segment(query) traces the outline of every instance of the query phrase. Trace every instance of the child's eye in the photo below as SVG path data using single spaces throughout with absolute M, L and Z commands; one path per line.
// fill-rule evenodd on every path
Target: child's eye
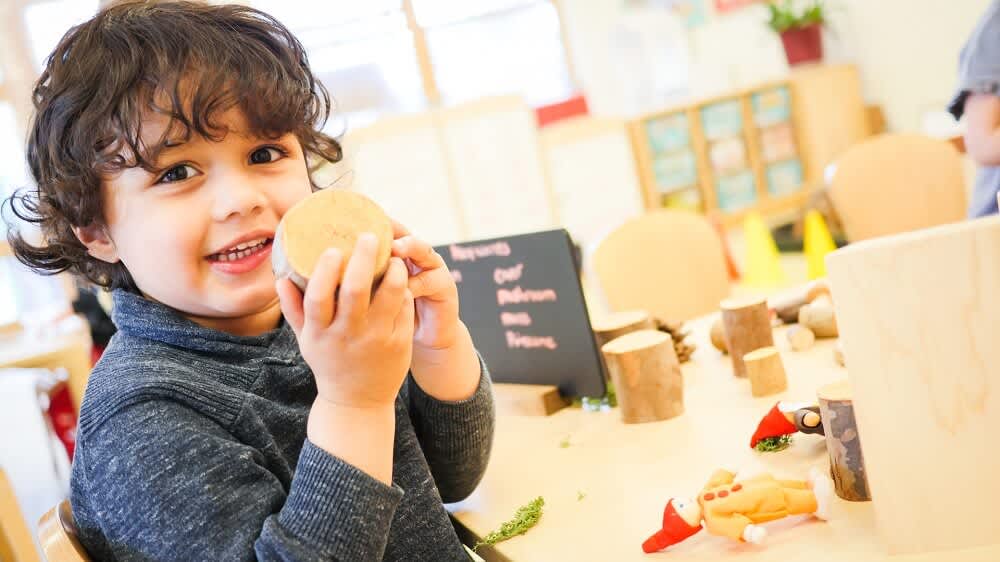
M 277 147 L 270 146 L 256 149 L 250 156 L 250 162 L 253 164 L 262 164 L 276 161 L 287 155 L 284 151 Z
M 182 181 L 198 175 L 198 171 L 192 166 L 188 164 L 175 166 L 167 170 L 156 182 L 157 184 L 164 183 L 174 183 Z

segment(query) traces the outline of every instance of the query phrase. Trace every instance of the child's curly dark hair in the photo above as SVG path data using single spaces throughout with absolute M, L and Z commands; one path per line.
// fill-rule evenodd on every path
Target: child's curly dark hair
M 70 271 L 100 286 L 139 292 L 123 263 L 110 264 L 90 256 L 72 228 L 104 224 L 101 187 L 102 176 L 139 165 L 149 171 L 168 134 L 177 132 L 219 140 L 221 128 L 212 118 L 234 106 L 243 111 L 252 133 L 266 139 L 294 133 L 304 149 L 311 171 L 324 162 L 338 162 L 343 154 L 337 140 L 321 132 L 331 110 L 329 93 L 311 72 L 303 46 L 281 23 L 265 13 L 240 5 L 213 6 L 201 3 L 132 1 L 113 5 L 67 33 L 55 48 L 33 90 L 34 113 L 27 144 L 27 158 L 35 186 L 18 191 L 2 204 L 22 220 L 39 225 L 44 242 L 37 246 L 27 241 L 12 220 L 8 224 L 8 241 L 18 260 L 43 275 Z M 166 116 L 172 121 L 157 144 L 145 145 L 141 135 L 142 119 L 152 111 Z

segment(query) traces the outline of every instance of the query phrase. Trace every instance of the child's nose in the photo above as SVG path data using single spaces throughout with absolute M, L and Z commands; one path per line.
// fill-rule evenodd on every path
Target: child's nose
M 257 182 L 244 174 L 232 173 L 215 177 L 216 184 L 213 188 L 214 197 L 213 212 L 213 219 L 222 222 L 233 216 L 249 216 L 253 214 L 266 204 L 266 198 Z

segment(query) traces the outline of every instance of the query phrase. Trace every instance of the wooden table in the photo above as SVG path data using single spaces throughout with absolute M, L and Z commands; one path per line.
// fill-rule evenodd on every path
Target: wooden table
M 3 335 L 0 339 L 0 369 L 25 368 L 66 369 L 71 396 L 75 406 L 78 410 L 91 368 L 91 338 L 88 325 L 82 316 L 74 315 L 63 319 L 46 334 L 34 334 L 24 331 Z
M 737 543 L 703 532 L 658 554 L 643 554 L 640 544 L 659 528 L 664 506 L 670 497 L 695 497 L 715 468 L 756 472 L 766 470 L 784 478 L 805 479 L 810 466 L 829 467 L 824 438 L 798 434 L 791 448 L 778 453 L 757 453 L 749 448 L 749 440 L 760 419 L 777 400 L 814 400 L 817 387 L 846 378 L 848 372 L 833 361 L 834 340 L 819 340 L 808 352 L 791 352 L 781 327 L 775 331 L 775 342 L 782 353 L 790 385 L 784 394 L 758 399 L 750 397 L 749 381 L 731 375 L 731 361 L 709 345 L 707 335 L 711 317 L 691 323 L 698 350 L 684 367 L 686 414 L 669 421 L 635 425 L 622 424 L 617 410 L 597 413 L 568 408 L 548 417 L 500 416 L 491 461 L 480 487 L 465 501 L 449 506 L 458 522 L 470 534 L 480 538 L 512 516 L 517 508 L 539 495 L 545 498 L 544 515 L 528 533 L 479 552 L 488 560 L 539 561 L 574 560 L 615 561 L 764 561 L 995 562 L 1000 560 L 1000 546 L 956 552 L 890 557 L 877 535 L 871 503 L 850 503 L 837 498 L 832 521 L 822 522 L 809 517 L 793 517 L 768 524 L 769 537 L 763 547 Z

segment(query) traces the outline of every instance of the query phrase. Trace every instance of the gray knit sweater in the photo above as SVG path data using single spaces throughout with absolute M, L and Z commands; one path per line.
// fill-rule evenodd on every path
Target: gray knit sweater
M 81 411 L 77 450 L 72 469 L 71 504 L 82 541 L 95 560 L 237 561 L 242 560 L 389 560 L 468 561 L 442 503 L 460 500 L 473 491 L 485 470 L 492 442 L 494 414 L 489 378 L 484 366 L 479 388 L 469 400 L 453 403 L 439 401 L 429 396 L 408 376 L 397 399 L 393 486 L 387 486 L 306 440 L 306 419 L 316 392 L 313 376 L 300 353 L 288 323 L 257 337 L 238 337 L 196 325 L 163 306 L 123 291 L 115 292 L 114 320 L 119 329 L 91 376 Z

